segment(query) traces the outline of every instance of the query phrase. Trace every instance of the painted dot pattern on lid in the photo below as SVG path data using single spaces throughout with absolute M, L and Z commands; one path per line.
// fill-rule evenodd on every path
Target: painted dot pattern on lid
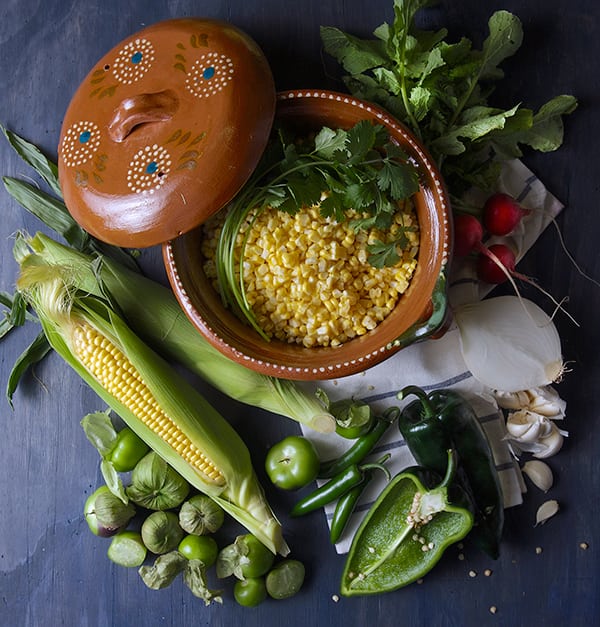
M 62 158 L 67 166 L 72 167 L 79 166 L 89 161 L 96 152 L 100 144 L 101 138 L 98 126 L 94 123 L 87 121 L 78 121 L 71 126 L 64 135 L 61 145 Z
M 220 92 L 228 85 L 232 78 L 234 73 L 234 65 L 232 61 L 228 56 L 215 52 L 210 52 L 201 56 L 193 65 L 186 78 L 186 87 L 191 93 L 200 98 L 212 96 Z
M 118 53 L 112 68 L 113 74 L 118 81 L 124 84 L 131 84 L 142 78 L 151 67 L 155 59 L 155 54 L 153 45 L 148 39 L 142 38 L 138 38 L 126 44 Z
M 153 193 L 163 185 L 167 179 L 171 168 L 171 158 L 169 152 L 163 147 L 156 144 L 146 146 L 138 151 L 132 159 L 128 167 L 127 180 L 128 187 L 135 193 Z

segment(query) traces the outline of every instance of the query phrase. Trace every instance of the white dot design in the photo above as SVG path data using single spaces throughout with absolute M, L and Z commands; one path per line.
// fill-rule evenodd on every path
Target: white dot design
M 95 123 L 87 121 L 78 121 L 69 127 L 64 136 L 61 145 L 61 152 L 64 163 L 69 167 L 73 167 L 82 165 L 91 159 L 96 152 L 99 146 L 101 138 L 99 128 Z
M 171 167 L 171 159 L 169 153 L 164 147 L 155 144 L 151 146 L 146 146 L 138 151 L 134 156 L 129 164 L 127 176 L 127 185 L 134 193 L 153 193 L 163 185 L 168 177 Z
M 155 59 L 155 54 L 153 45 L 149 40 L 142 38 L 137 38 L 127 44 L 120 50 L 111 70 L 118 81 L 124 84 L 131 84 L 141 79 L 150 68 Z
M 217 52 L 211 52 L 203 55 L 194 63 L 186 78 L 186 88 L 194 95 L 199 98 L 208 97 L 216 94 L 223 90 L 232 79 L 234 72 L 234 65 L 231 59 L 225 55 Z

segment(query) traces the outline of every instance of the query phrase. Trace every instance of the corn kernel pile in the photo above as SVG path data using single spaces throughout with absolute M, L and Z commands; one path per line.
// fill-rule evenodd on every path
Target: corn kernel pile
M 404 227 L 409 243 L 402 253 L 401 260 L 394 267 L 374 268 L 367 260 L 367 245 L 386 239 L 384 234 L 376 229 L 355 231 L 347 223 L 320 216 L 319 207 L 305 208 L 292 216 L 276 209 L 264 209 L 252 224 L 244 253 L 244 279 L 247 297 L 260 328 L 270 337 L 308 347 L 323 346 L 338 346 L 375 328 L 394 308 L 401 294 L 405 292 L 416 267 L 419 238 L 416 215 L 411 203 L 407 202 L 397 213 L 391 234 Z M 204 271 L 218 289 L 214 259 L 219 233 L 224 219 L 221 211 L 205 224 L 202 251 L 205 260 Z M 241 252 L 246 227 L 237 235 L 237 260 Z

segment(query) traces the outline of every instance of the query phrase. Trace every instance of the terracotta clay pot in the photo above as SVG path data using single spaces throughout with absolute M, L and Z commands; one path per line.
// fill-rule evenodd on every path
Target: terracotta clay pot
M 230 24 L 206 19 L 176 19 L 152 25 L 122 42 L 104 56 L 92 69 L 75 94 L 65 115 L 59 148 L 59 177 L 66 205 L 77 222 L 99 240 L 125 247 L 144 247 L 160 244 L 192 229 L 226 204 L 239 190 L 254 170 L 267 142 L 275 110 L 275 91 L 270 68 L 260 49 L 248 36 Z
M 445 275 L 450 253 L 451 210 L 442 179 L 429 155 L 407 129 L 378 107 L 342 94 L 324 91 L 303 90 L 279 93 L 276 115 L 287 126 L 300 132 L 319 129 L 324 125 L 334 128 L 349 128 L 361 120 L 367 119 L 386 126 L 392 139 L 402 146 L 419 169 L 420 189 L 414 198 L 420 229 L 420 245 L 417 268 L 409 287 L 389 316 L 373 330 L 338 347 L 307 348 L 276 340 L 266 341 L 225 307 L 202 271 L 203 260 L 200 251 L 201 229 L 194 230 L 165 244 L 163 251 L 165 264 L 172 287 L 185 313 L 204 337 L 231 359 L 259 372 L 283 378 L 302 380 L 337 378 L 361 371 L 385 359 L 401 348 L 415 341 L 429 337 L 443 329 L 447 317 Z

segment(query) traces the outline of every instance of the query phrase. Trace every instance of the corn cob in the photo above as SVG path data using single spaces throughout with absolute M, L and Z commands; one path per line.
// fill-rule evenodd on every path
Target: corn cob
M 27 239 L 24 247 L 15 245 L 15 250 L 30 249 L 28 263 L 69 266 L 73 282 L 81 292 L 107 297 L 119 310 L 133 331 L 158 350 L 167 360 L 177 362 L 235 400 L 290 418 L 319 432 L 328 433 L 335 429 L 335 421 L 314 394 L 295 382 L 262 375 L 232 361 L 225 357 L 200 335 L 183 313 L 172 292 L 161 284 L 129 269 L 107 257 L 94 258 L 57 242 L 39 232 L 32 238 Z M 15 257 L 21 264 L 28 254 L 21 252 Z
M 268 504 L 253 469 L 248 449 L 233 428 L 200 394 L 132 332 L 122 319 L 100 298 L 82 295 L 69 284 L 69 268 L 43 265 L 34 257 L 23 260 L 17 286 L 37 313 L 49 343 L 123 420 L 154 450 L 197 489 L 213 498 L 227 511 L 274 552 L 285 554 L 288 549 L 282 536 L 281 527 Z

